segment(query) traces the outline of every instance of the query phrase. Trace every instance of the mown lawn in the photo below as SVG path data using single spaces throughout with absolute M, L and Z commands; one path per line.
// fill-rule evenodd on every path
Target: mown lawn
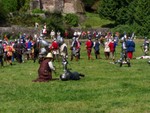
M 119 67 L 119 64 L 110 64 L 111 60 L 105 60 L 103 53 L 103 49 L 101 46 L 101 55 L 102 59 L 88 61 L 87 59 L 86 52 L 84 48 L 84 44 L 82 44 L 81 54 L 81 58 L 78 62 L 74 61 L 69 61 L 68 67 L 73 69 L 70 71 L 77 71 L 87 75 L 79 81 L 62 81 L 58 80 L 45 83 L 34 83 L 31 81 L 37 78 L 37 72 L 39 65 L 36 61 L 34 64 L 31 60 L 21 64 L 14 62 L 12 66 L 5 66 L 4 68 L 0 67 L 0 113 L 149 113 L 150 111 L 150 65 L 146 62 L 149 60 L 139 59 L 140 60 L 134 59 L 131 60 L 131 67 L 127 67 L 127 65 L 123 65 L 122 67 Z M 61 73 L 63 72 L 61 62 L 54 62 L 57 68 L 57 74 L 53 74 L 53 78 L 58 78 Z M 134 52 L 134 57 L 137 57 L 143 54 L 140 48 L 142 41 L 137 41 L 135 54 Z M 116 53 L 117 57 L 116 59 L 119 59 L 120 53 L 120 44 Z

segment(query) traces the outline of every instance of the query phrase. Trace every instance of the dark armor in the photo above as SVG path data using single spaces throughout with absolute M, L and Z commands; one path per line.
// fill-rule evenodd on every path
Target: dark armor
M 83 76 L 84 78 L 84 75 L 80 73 L 76 72 L 72 72 L 67 68 L 68 62 L 66 58 L 64 57 L 62 62 L 64 73 L 60 75 L 60 79 L 63 81 L 72 80 L 79 80 L 81 75 L 82 78 Z

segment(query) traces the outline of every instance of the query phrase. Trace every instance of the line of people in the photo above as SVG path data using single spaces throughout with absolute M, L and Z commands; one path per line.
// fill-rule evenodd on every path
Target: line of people
M 118 33 L 113 37 L 109 32 L 106 36 L 102 35 L 99 37 L 94 38 L 94 39 L 93 41 L 93 37 L 89 36 L 87 40 L 85 42 L 85 47 L 87 51 L 87 54 L 88 60 L 94 59 L 91 54 L 92 53 L 92 49 L 94 50 L 95 58 L 96 59 L 101 59 L 100 52 L 100 48 L 102 47 L 104 52 L 105 58 L 106 60 L 111 59 L 114 61 L 115 61 L 115 56 L 116 48 L 120 41 L 120 43 L 122 47 L 120 48 L 126 48 L 127 55 L 129 59 L 132 59 L 133 57 L 133 53 L 135 50 L 135 43 L 132 38 L 128 36 L 128 37 L 124 35 L 123 37 L 119 38 Z M 71 49 L 70 47 L 71 53 L 71 60 L 73 60 L 73 56 L 74 56 L 77 62 L 80 57 L 81 45 L 80 37 L 79 36 L 75 36 L 72 38 Z
M 121 37 L 119 35 L 117 31 L 115 35 L 114 36 L 110 32 L 105 35 L 101 35 L 100 37 L 94 37 L 89 33 L 88 39 L 85 42 L 85 47 L 87 51 L 87 56 L 88 60 L 94 59 L 91 54 L 93 48 L 95 56 L 95 59 L 101 59 L 100 50 L 102 46 L 106 60 L 111 59 L 114 61 L 115 61 L 115 52 L 119 41 L 121 42 L 122 48 L 126 48 L 127 55 L 129 59 L 132 59 L 133 57 L 133 53 L 135 50 L 135 44 L 132 37 L 127 36 L 125 35 Z M 8 42 L 5 40 L 1 41 L 3 49 L 2 50 L 5 55 L 1 55 L 1 59 L 2 59 L 2 56 L 10 55 L 12 59 L 14 59 L 14 56 L 18 62 L 21 63 L 25 60 L 25 55 L 27 60 L 32 59 L 35 63 L 37 58 L 38 59 L 41 47 L 39 43 L 40 43 L 40 38 L 34 38 L 25 36 L 25 34 L 23 34 L 23 36 L 13 42 Z M 61 35 L 60 32 L 57 36 L 52 38 L 51 43 L 47 48 L 46 51 L 51 51 L 54 57 L 54 59 L 60 60 L 60 56 L 68 57 L 68 46 L 70 46 L 71 54 L 70 53 L 70 58 L 71 62 L 75 57 L 76 62 L 77 61 L 80 59 L 81 45 L 81 40 L 80 42 L 81 37 L 75 33 L 72 39 L 71 44 L 72 45 L 67 45 L 64 41 L 63 37 L 59 36 Z M 144 48 L 145 54 L 147 54 L 149 49 L 149 43 L 148 39 L 145 39 L 143 46 Z M 11 65 L 13 60 L 9 60 L 10 58 L 8 58 L 7 61 L 8 61 Z M 2 64 L 3 66 L 3 64 L 2 60 L 1 60 Z M 11 49 L 7 49 L 8 48 L 13 48 Z M 1 54 L 3 53 L 1 52 L 0 52 Z M 121 38 L 123 37 L 124 39 Z M 124 40 L 125 38 L 125 42 Z M 7 44 L 7 48 L 6 47 Z

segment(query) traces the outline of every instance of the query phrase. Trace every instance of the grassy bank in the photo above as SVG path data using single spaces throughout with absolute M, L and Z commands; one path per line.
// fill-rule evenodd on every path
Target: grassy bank
M 87 12 L 86 14 L 86 18 L 85 21 L 80 25 L 83 26 L 90 26 L 94 28 L 101 27 L 105 25 L 112 24 L 113 24 L 113 22 L 105 19 L 100 18 L 98 14 L 90 13 Z

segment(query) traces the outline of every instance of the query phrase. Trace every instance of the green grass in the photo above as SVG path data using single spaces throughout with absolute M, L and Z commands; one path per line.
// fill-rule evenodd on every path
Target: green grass
M 16 65 L 10 66 L 0 67 L 0 113 L 150 113 L 150 79 L 149 75 L 150 71 L 150 67 L 146 60 L 137 60 L 135 59 L 131 60 L 131 67 L 127 67 L 127 65 L 123 65 L 120 69 L 119 64 L 109 64 L 110 60 L 104 60 L 103 49 L 101 46 L 101 55 L 102 59 L 89 61 L 87 59 L 86 52 L 84 48 L 84 44 L 82 44 L 81 56 L 81 60 L 69 62 L 68 68 L 72 68 L 72 71 L 77 71 L 87 75 L 79 81 L 62 81 L 58 80 L 45 83 L 34 83 L 31 81 L 37 78 L 37 72 L 39 65 L 38 63 L 33 63 L 31 60 L 21 64 L 14 62 Z M 53 78 L 58 78 L 63 71 L 62 69 L 61 62 L 54 62 L 57 68 L 57 75 L 53 74 Z M 138 43 L 136 46 L 136 52 L 134 53 L 134 57 L 142 56 L 142 52 L 140 48 L 142 41 L 137 41 Z M 116 53 L 117 59 L 119 59 L 120 51 L 119 52 L 120 44 Z
M 102 27 L 104 25 L 111 24 L 114 22 L 104 19 L 100 18 L 98 14 L 90 13 L 87 12 L 86 15 L 86 20 L 80 25 L 85 26 L 92 26 L 93 28 L 98 27 Z

